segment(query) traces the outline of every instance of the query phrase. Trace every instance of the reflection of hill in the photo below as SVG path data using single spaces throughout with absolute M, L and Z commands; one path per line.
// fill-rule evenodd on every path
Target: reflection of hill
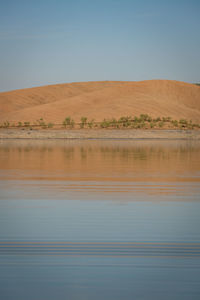
M 200 143 L 181 142 L 157 141 L 152 142 L 146 141 L 114 141 L 44 141 L 35 141 L 25 142 L 21 141 L 15 142 L 9 141 L 0 144 L 0 161 L 1 169 L 5 170 L 15 170 L 20 177 L 23 175 L 32 178 L 58 178 L 78 180 L 136 180 L 142 181 L 147 179 L 150 180 L 163 180 L 167 178 L 169 180 L 184 180 L 184 177 L 188 177 L 193 176 L 200 171 Z

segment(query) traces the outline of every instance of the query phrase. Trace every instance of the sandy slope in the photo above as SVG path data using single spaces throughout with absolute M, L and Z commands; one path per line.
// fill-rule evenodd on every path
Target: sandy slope
M 34 121 L 42 117 L 47 121 L 57 123 L 61 123 L 65 117 L 70 116 L 79 121 L 81 116 L 85 116 L 99 121 L 105 118 L 118 117 L 129 115 L 139 115 L 142 113 L 146 113 L 154 117 L 163 116 L 170 116 L 176 119 L 185 118 L 189 120 L 191 119 L 195 122 L 200 122 L 200 87 L 190 84 L 176 81 L 160 80 L 150 80 L 152 81 L 130 82 L 90 82 L 63 84 L 54 85 L 0 93 L 0 122 L 7 120 L 12 121 Z

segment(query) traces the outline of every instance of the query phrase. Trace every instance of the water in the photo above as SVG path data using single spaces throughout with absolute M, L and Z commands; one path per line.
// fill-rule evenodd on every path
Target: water
M 189 141 L 68 141 L 13 141 L 0 142 L 0 299 L 30 300 L 77 299 L 200 299 L 200 147 L 200 143 Z

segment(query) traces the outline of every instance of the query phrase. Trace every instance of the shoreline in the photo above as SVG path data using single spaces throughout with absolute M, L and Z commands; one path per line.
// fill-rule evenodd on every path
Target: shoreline
M 145 130 L 139 129 L 76 129 L 72 130 L 68 129 L 62 129 L 58 130 L 52 129 L 31 130 L 27 129 L 0 129 L 0 140 L 9 139 L 35 139 L 39 140 L 50 139 L 121 139 L 129 140 L 148 139 L 152 139 L 187 140 L 200 140 L 200 130 L 151 130 L 149 129 Z

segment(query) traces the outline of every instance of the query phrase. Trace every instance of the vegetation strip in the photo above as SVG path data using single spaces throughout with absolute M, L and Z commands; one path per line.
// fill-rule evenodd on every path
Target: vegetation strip
M 31 129 L 35 128 L 44 129 L 58 128 L 71 129 L 97 129 L 101 128 L 102 129 L 106 128 L 111 129 L 187 129 L 191 130 L 200 128 L 200 124 L 195 123 L 191 120 L 182 119 L 178 120 L 174 120 L 170 117 L 160 117 L 154 118 L 146 114 L 141 114 L 139 117 L 135 116 L 134 117 L 130 116 L 123 116 L 118 119 L 114 118 L 110 119 L 105 119 L 102 121 L 98 122 L 93 119 L 90 120 L 86 117 L 81 117 L 80 122 L 76 122 L 69 116 L 64 119 L 62 123 L 55 124 L 50 122 L 46 123 L 43 118 L 36 120 L 32 125 L 29 121 L 23 122 L 18 122 L 18 123 L 6 121 L 2 124 L 0 124 L 0 128 L 24 128 Z

